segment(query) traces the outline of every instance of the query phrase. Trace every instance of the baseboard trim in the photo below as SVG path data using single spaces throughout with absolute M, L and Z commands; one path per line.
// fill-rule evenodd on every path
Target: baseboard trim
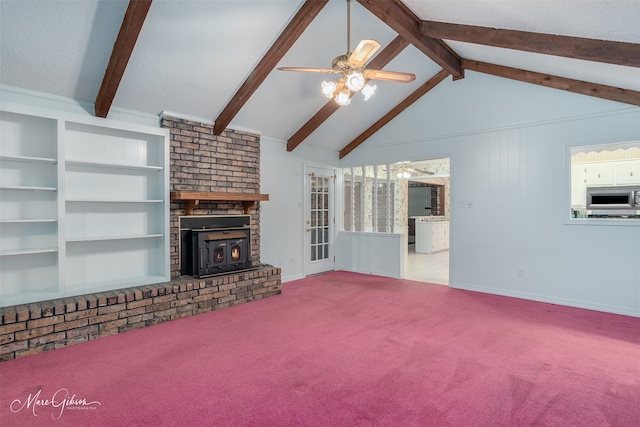
M 640 310 L 627 309 L 603 304 L 598 304 L 561 298 L 556 298 L 521 292 L 513 291 L 509 291 L 497 288 L 480 287 L 456 281 L 449 285 L 452 288 L 471 291 L 491 294 L 522 299 L 565 306 L 609 313 L 634 317 L 640 317 Z

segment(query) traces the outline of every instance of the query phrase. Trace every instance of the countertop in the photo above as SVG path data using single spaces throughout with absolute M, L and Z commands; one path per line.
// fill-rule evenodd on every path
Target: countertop
M 434 222 L 449 221 L 449 217 L 441 216 L 415 216 L 410 218 L 415 219 L 416 223 L 421 222 Z

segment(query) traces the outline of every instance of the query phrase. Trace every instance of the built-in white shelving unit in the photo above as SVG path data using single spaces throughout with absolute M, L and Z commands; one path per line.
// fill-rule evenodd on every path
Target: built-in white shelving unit
M 0 119 L 0 305 L 4 306 L 78 294 L 169 281 L 169 250 L 168 131 L 164 129 L 91 117 L 78 116 L 21 105 L 3 103 Z

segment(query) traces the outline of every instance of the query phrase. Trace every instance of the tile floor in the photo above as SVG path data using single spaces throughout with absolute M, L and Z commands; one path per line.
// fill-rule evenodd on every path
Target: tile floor
M 431 254 L 420 254 L 415 252 L 415 244 L 409 245 L 408 255 L 405 259 L 405 279 L 445 285 L 449 285 L 449 250 Z

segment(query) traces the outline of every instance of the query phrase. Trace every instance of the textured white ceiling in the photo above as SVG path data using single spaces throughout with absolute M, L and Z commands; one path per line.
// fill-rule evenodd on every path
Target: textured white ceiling
M 615 0 L 611 1 L 587 0 L 412 0 L 403 1 L 420 19 L 497 28 L 607 40 L 630 42 L 636 43 L 640 42 L 640 31 L 638 27 L 640 16 L 640 2 L 633 0 Z
M 127 1 L 117 0 L 100 2 L 79 0 L 55 1 L 34 1 L 0 0 L 0 83 L 4 84 L 93 102 L 98 93 L 105 70 L 127 6 Z
M 481 1 L 459 0 L 444 1 L 434 0 L 404 0 L 406 4 L 420 19 L 505 29 L 634 43 L 640 43 L 640 1 L 628 0 L 603 1 L 585 0 L 521 0 L 501 1 L 497 0 Z M 461 57 L 496 64 L 633 90 L 640 91 L 640 69 L 532 53 L 445 40 L 448 45 Z
M 156 114 L 167 111 L 213 121 L 222 110 L 301 5 L 303 0 L 154 0 L 113 104 L 116 107 Z M 0 84 L 65 96 L 93 103 L 98 92 L 128 1 L 124 0 L 0 0 Z M 640 43 L 640 1 L 625 0 L 611 1 L 572 0 L 554 1 L 505 1 L 403 0 L 422 19 L 611 40 Z M 256 130 L 275 138 L 288 139 L 327 102 L 319 92 L 320 82 L 328 77 L 320 74 L 284 72 L 274 70 L 232 122 L 233 126 Z M 366 103 L 356 96 L 350 106 L 339 110 L 303 143 L 337 151 L 366 129 L 438 71 L 438 66 L 411 45 L 385 68 L 391 70 L 416 73 L 417 80 L 410 84 L 379 82 L 377 94 Z M 462 57 L 640 91 L 640 69 L 595 63 L 457 42 L 447 42 Z M 283 59 L 278 66 L 330 67 L 332 58 L 346 52 L 346 4 L 344 0 L 331 0 Z M 351 48 L 362 38 L 375 38 L 385 47 L 397 34 L 357 3 L 352 1 Z

